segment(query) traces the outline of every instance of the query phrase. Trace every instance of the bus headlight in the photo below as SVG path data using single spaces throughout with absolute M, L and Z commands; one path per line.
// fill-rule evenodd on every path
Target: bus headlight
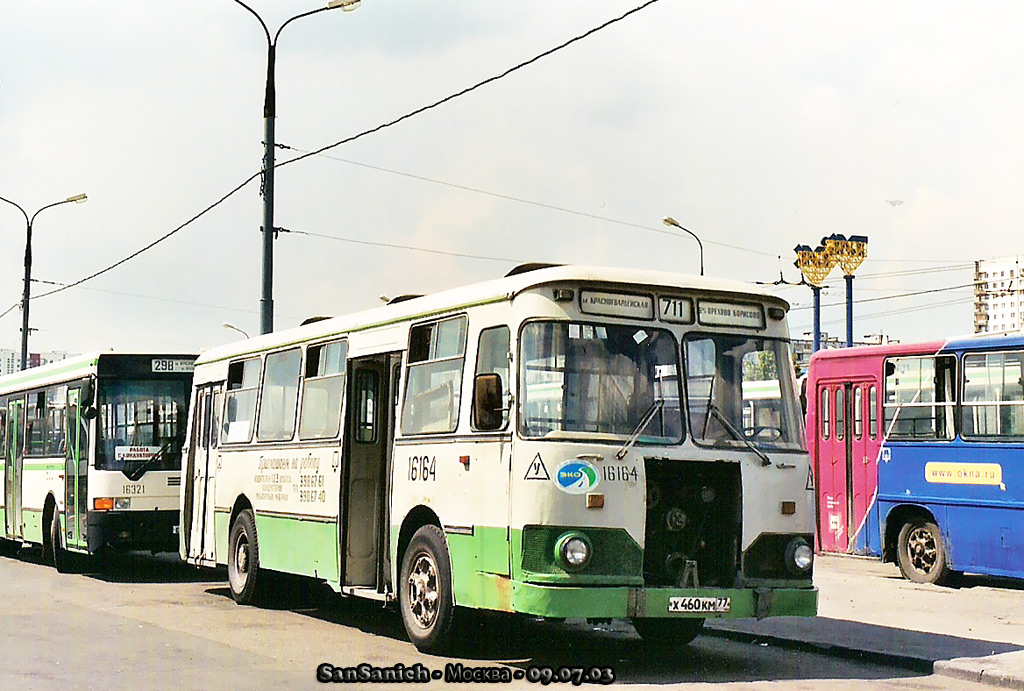
M 803 538 L 794 538 L 787 546 L 785 554 L 785 564 L 787 569 L 794 575 L 801 576 L 807 573 L 810 569 L 813 563 L 813 550 Z
M 560 562 L 563 567 L 569 570 L 578 570 L 583 568 L 590 560 L 592 553 L 591 545 L 585 536 L 579 533 L 567 533 L 558 539 L 555 546 L 556 559 Z
M 129 510 L 131 505 L 131 498 L 116 498 L 114 501 L 114 510 Z

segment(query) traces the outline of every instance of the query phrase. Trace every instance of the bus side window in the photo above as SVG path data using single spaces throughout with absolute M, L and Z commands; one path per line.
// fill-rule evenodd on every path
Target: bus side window
M 824 387 L 821 391 L 821 400 L 819 408 L 819 412 L 821 421 L 821 435 L 823 440 L 828 440 L 831 435 L 830 425 L 831 415 L 829 389 Z
M 877 439 L 878 428 L 878 399 L 877 388 L 874 384 L 869 387 L 868 404 L 868 430 L 870 439 L 874 440 Z
M 467 317 L 461 316 L 440 321 L 417 325 L 411 328 L 401 427 L 402 434 L 442 433 L 453 432 L 457 429 L 467 328 Z
M 294 436 L 302 360 L 302 352 L 299 347 L 266 355 L 265 371 L 262 381 L 257 441 L 288 441 Z
M 863 391 L 863 386 L 857 385 L 854 389 L 853 413 L 854 417 L 854 437 L 859 440 L 863 437 L 863 406 L 864 402 Z
M 249 442 L 252 436 L 252 425 L 255 413 L 257 388 L 259 382 L 260 366 L 260 357 L 230 363 L 228 371 L 227 390 L 225 402 L 225 411 L 223 423 L 222 441 L 226 443 Z
M 0 461 L 6 460 L 6 400 L 0 400 Z
M 299 439 L 334 439 L 340 431 L 345 389 L 347 354 L 347 343 L 343 340 L 307 347 L 305 372 L 299 424 Z
M 475 375 L 488 374 L 497 374 L 501 377 L 502 389 L 502 405 L 503 409 L 500 429 L 504 429 L 508 421 L 508 412 L 510 397 L 509 379 L 510 365 L 509 361 L 510 331 L 506 325 L 482 330 L 480 335 L 477 355 Z M 477 430 L 477 421 L 473 419 L 473 427 Z
M 841 384 L 835 391 L 835 436 L 837 440 L 842 440 L 845 435 L 845 390 Z

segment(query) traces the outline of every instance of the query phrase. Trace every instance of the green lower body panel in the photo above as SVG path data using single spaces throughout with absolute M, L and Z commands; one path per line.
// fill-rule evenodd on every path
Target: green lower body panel
M 601 587 L 561 587 L 512 582 L 511 587 L 511 610 L 538 616 L 565 618 L 616 618 L 639 617 L 662 618 L 734 618 L 780 616 L 814 616 L 817 611 L 818 592 L 816 588 L 661 588 Z M 704 607 L 718 611 L 701 611 Z

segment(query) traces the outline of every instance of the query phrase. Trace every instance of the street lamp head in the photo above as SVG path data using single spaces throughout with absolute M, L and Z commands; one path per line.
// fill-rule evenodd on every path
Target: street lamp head
M 663 224 L 670 226 L 679 227 L 679 223 L 675 219 L 670 216 L 665 216 L 662 220 Z
M 327 5 L 328 9 L 332 9 L 340 7 L 344 12 L 352 11 L 358 8 L 361 4 L 361 0 L 330 0 Z
M 68 202 L 83 203 L 87 201 L 87 196 L 84 192 L 67 198 L 65 201 Z

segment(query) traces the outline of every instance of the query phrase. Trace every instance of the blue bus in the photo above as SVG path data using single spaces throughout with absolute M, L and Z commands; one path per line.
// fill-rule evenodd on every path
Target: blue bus
M 1024 579 L 1024 335 L 969 337 L 915 345 L 879 346 L 821 351 L 812 358 L 808 380 L 807 434 L 817 481 L 818 550 L 867 554 L 897 563 L 906 579 L 922 583 L 939 583 L 956 571 Z

